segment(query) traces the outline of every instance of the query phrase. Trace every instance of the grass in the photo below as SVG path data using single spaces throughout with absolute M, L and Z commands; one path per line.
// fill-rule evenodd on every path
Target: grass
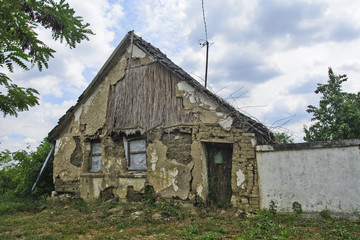
M 49 201 L 40 203 L 34 203 L 24 202 L 22 207 L 21 202 L 13 203 L 0 202 L 0 239 L 125 239 L 196 239 L 200 240 L 213 239 L 339 239 L 360 239 L 360 221 L 354 222 L 332 218 L 304 218 L 297 214 L 281 214 L 268 211 L 256 211 L 245 213 L 236 208 L 222 209 L 196 208 L 189 210 L 173 202 L 130 203 L 114 201 L 103 203 L 97 201 L 88 203 L 83 201 L 73 200 L 72 201 L 60 202 Z

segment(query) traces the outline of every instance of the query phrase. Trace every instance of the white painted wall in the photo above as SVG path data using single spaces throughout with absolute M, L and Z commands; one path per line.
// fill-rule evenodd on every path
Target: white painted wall
M 260 200 L 260 208 L 268 208 L 271 200 L 276 202 L 279 211 L 292 212 L 292 203 L 296 201 L 300 203 L 304 212 L 319 212 L 326 209 L 334 213 L 355 215 L 360 214 L 360 151 L 359 146 L 360 140 L 345 141 L 337 142 L 333 145 L 329 142 L 309 144 L 296 144 L 275 146 L 257 146 L 257 162 L 259 174 Z

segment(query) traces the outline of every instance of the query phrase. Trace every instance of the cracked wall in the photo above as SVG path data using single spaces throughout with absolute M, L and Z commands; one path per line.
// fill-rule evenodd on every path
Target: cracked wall
M 177 103 L 181 103 L 183 111 L 193 120 L 169 126 L 160 123 L 150 129 L 143 134 L 147 141 L 146 152 L 147 171 L 128 171 L 123 138 L 132 137 L 139 133 L 140 126 L 122 129 L 115 135 L 110 134 L 106 128 L 106 117 L 110 87 L 123 79 L 126 74 L 130 55 L 132 54 L 131 62 L 137 66 L 143 66 L 152 62 L 152 58 L 144 53 L 140 48 L 134 46 L 131 50 L 130 46 L 88 99 L 75 108 L 72 120 L 57 139 L 54 163 L 54 172 L 55 190 L 61 193 L 69 193 L 87 200 L 105 196 L 112 196 L 124 199 L 130 196 L 141 196 L 147 186 L 151 186 L 160 198 L 171 198 L 194 201 L 197 195 L 206 201 L 208 194 L 208 183 L 207 160 L 204 144 L 208 142 L 233 144 L 232 157 L 231 180 L 232 197 L 231 202 L 236 205 L 252 206 L 257 207 L 259 203 L 255 152 L 256 138 L 253 133 L 244 132 L 236 122 L 233 116 L 217 103 L 212 101 L 206 94 L 196 91 L 189 83 L 179 80 L 174 89 Z M 95 140 L 101 142 L 102 172 L 89 172 L 89 163 L 91 152 L 91 142 Z

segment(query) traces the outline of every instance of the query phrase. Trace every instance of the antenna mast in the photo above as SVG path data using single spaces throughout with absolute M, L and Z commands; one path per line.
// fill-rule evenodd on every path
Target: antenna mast
M 208 59 L 209 45 L 207 33 L 207 29 L 205 15 L 204 4 L 204 0 L 202 0 L 202 4 L 203 18 L 205 30 L 205 42 L 201 44 L 203 47 L 206 46 L 206 60 L 205 77 L 205 89 L 207 86 L 207 81 L 208 65 Z

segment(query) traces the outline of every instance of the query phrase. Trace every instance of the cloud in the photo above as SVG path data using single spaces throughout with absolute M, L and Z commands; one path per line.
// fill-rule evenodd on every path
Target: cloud
M 344 91 L 357 92 L 360 88 L 360 61 L 357 54 L 360 50 L 360 1 L 350 0 L 225 0 L 223 1 L 204 1 L 209 42 L 214 44 L 210 47 L 208 80 L 211 88 L 225 98 L 233 94 L 228 100 L 241 110 L 269 125 L 280 119 L 295 115 L 285 127 L 296 134 L 296 139 L 301 140 L 303 133 L 303 124 L 309 124 L 311 116 L 306 112 L 307 105 L 319 103 L 319 96 L 313 93 L 318 83 L 327 83 L 327 69 L 331 66 L 336 74 L 347 74 L 349 79 L 343 86 Z M 20 85 L 36 87 L 41 93 L 41 106 L 31 109 L 29 113 L 21 113 L 19 118 L 7 118 L 0 120 L 0 150 L 8 146 L 14 149 L 25 145 L 24 140 L 28 138 L 40 142 L 57 121 L 76 100 L 93 78 L 129 29 L 134 29 L 137 34 L 157 47 L 182 68 L 201 82 L 205 69 L 205 49 L 199 45 L 198 40 L 205 38 L 201 1 L 178 0 L 168 1 L 161 0 L 121 1 L 92 0 L 84 2 L 72 0 L 68 3 L 76 10 L 76 14 L 83 16 L 85 22 L 90 22 L 91 28 L 96 34 L 73 49 L 51 40 L 51 36 L 47 30 L 40 30 L 39 35 L 43 40 L 56 50 L 55 58 L 50 60 L 49 68 L 40 73 L 36 69 L 26 72 L 16 69 L 12 77 Z
M 38 29 L 39 38 L 56 51 L 54 58 L 49 60 L 49 68 L 45 69 L 41 72 L 34 68 L 29 71 L 22 71 L 18 66 L 14 73 L 10 75 L 14 82 L 21 86 L 34 88 L 40 91 L 40 105 L 30 109 L 29 112 L 20 113 L 18 118 L 8 116 L 8 117 L 1 119 L 0 130 L 0 140 L 1 138 L 0 150 L 7 149 L 13 150 L 24 149 L 29 142 L 32 145 L 36 145 L 34 141 L 40 142 L 56 124 L 58 120 L 75 101 L 81 93 L 87 86 L 112 52 L 115 47 L 112 43 L 115 37 L 115 32 L 118 28 L 118 23 L 124 16 L 123 7 L 118 3 L 111 3 L 105 0 L 96 0 L 87 1 L 86 4 L 80 1 L 70 0 L 69 5 L 76 10 L 76 14 L 82 16 L 85 22 L 90 22 L 90 28 L 97 34 L 90 37 L 90 41 L 84 41 L 74 49 L 70 49 L 64 44 L 52 40 L 50 31 L 42 28 Z M 97 69 L 94 71 L 88 71 L 85 78 L 84 73 L 86 69 Z
M 0 149 L 9 149 L 13 151 L 19 149 L 23 149 L 28 145 L 26 144 L 30 142 L 33 150 L 36 146 L 33 140 L 31 142 L 26 139 L 35 139 L 39 143 L 43 138 L 47 136 L 48 132 L 53 128 L 58 120 L 66 111 L 71 105 L 75 104 L 75 100 L 71 101 L 65 101 L 60 104 L 55 104 L 47 103 L 40 101 L 40 105 L 32 108 L 29 112 L 24 112 L 20 114 L 17 118 L 9 116 L 1 120 L 0 129 L 0 139 L 7 139 L 0 142 Z

